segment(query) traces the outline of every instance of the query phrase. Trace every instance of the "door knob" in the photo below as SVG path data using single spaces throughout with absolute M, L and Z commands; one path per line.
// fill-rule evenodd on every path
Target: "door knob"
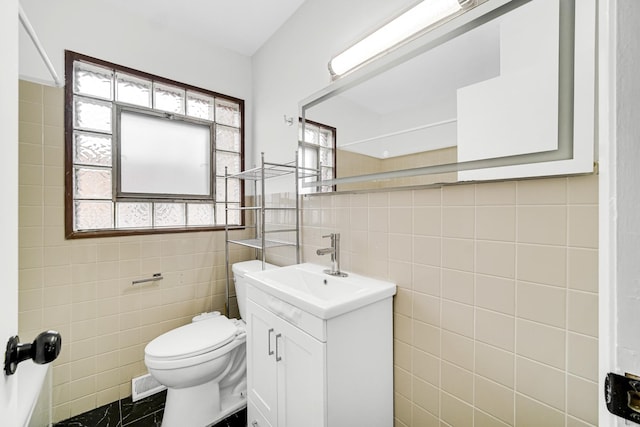
M 61 349 L 61 335 L 55 331 L 46 331 L 39 334 L 32 343 L 27 343 L 21 344 L 18 336 L 11 337 L 7 343 L 5 358 L 4 369 L 6 375 L 13 375 L 16 371 L 18 364 L 25 360 L 32 359 L 34 363 L 41 364 L 50 363 L 58 357 Z

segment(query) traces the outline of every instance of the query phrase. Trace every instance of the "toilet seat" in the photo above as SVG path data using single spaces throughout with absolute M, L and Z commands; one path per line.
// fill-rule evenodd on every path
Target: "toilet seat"
M 239 331 L 237 324 L 224 316 L 217 316 L 210 319 L 188 324 L 169 331 L 152 340 L 145 348 L 145 357 L 158 361 L 168 361 L 189 358 L 211 352 L 231 342 L 236 336 Z

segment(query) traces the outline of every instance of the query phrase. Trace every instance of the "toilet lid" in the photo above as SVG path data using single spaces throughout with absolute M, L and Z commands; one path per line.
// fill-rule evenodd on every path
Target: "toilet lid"
M 169 360 L 195 356 L 212 351 L 226 344 L 234 339 L 238 327 L 225 316 L 218 316 L 213 318 L 188 324 L 169 331 L 152 340 L 145 348 L 145 354 L 153 358 Z

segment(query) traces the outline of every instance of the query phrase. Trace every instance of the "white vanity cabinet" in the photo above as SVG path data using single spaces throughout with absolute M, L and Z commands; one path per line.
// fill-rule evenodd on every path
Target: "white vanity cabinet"
M 314 316 L 253 286 L 248 286 L 247 333 L 248 427 L 335 427 L 365 425 L 369 427 L 387 427 L 393 425 L 392 320 L 392 301 L 391 297 L 326 320 Z

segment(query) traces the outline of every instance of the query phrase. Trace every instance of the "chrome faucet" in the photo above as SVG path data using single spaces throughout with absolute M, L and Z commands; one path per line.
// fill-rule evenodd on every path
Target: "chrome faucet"
M 323 272 L 332 276 L 342 277 L 346 277 L 348 275 L 340 271 L 340 233 L 332 233 L 321 237 L 331 239 L 331 248 L 323 248 L 316 251 L 317 255 L 321 255 L 331 254 L 331 269 L 325 269 Z

